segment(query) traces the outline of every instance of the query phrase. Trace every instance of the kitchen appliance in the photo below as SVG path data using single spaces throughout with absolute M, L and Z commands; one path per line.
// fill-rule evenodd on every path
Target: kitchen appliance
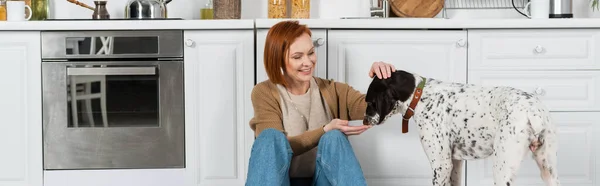
M 44 170 L 69 169 L 132 169 L 155 168 L 184 168 L 183 38 L 183 30 L 139 31 L 115 31 L 42 31 L 41 36 L 42 63 Z
M 173 0 L 129 0 L 125 8 L 125 17 L 131 19 L 137 19 L 158 18 L 167 18 L 167 9 L 166 5 Z
M 550 0 L 550 5 L 549 18 L 573 18 L 572 1 L 573 0 Z
M 95 5 L 96 8 L 95 8 L 93 13 L 92 16 L 93 19 L 110 19 L 110 16 L 106 8 L 107 1 L 94 1 Z

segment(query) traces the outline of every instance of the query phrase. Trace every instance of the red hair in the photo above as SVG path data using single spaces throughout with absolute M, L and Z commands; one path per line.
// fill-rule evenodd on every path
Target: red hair
M 290 46 L 295 39 L 306 33 L 310 36 L 312 36 L 310 29 L 306 25 L 302 25 L 297 21 L 283 21 L 278 23 L 271 27 L 266 37 L 264 52 L 264 67 L 270 81 L 276 84 L 281 84 L 286 87 L 288 84 L 285 80 L 284 76 L 282 71 L 285 71 L 285 66 L 287 62 L 287 58 Z

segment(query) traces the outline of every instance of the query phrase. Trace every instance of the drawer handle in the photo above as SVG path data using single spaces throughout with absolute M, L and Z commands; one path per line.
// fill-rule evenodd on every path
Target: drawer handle
M 195 43 L 196 42 L 190 39 L 188 39 L 185 41 L 185 45 L 188 47 L 194 47 Z
M 545 49 L 541 46 L 539 45 L 535 47 L 534 52 L 537 53 L 542 53 L 544 50 Z
M 539 87 L 535 90 L 535 94 L 540 95 L 544 95 L 545 94 L 545 90 L 543 88 Z
M 315 40 L 314 39 L 313 44 L 316 48 L 317 47 L 323 46 L 325 43 L 324 39 L 323 38 L 319 38 Z
M 460 40 L 456 42 L 458 43 L 456 43 L 458 47 L 464 47 L 467 43 L 465 39 L 460 39 Z

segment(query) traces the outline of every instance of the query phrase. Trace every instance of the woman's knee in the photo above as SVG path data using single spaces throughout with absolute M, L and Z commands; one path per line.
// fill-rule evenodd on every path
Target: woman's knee
M 321 140 L 338 139 L 342 138 L 346 138 L 346 135 L 339 130 L 337 129 L 333 130 L 331 130 L 325 133 L 321 138 Z
M 254 141 L 253 149 L 271 150 L 282 151 L 291 151 L 291 148 L 287 139 L 284 133 L 278 130 L 270 128 L 263 130 Z
M 268 128 L 266 129 L 265 129 L 260 133 L 256 139 L 257 141 L 260 140 L 277 140 L 286 139 L 285 135 L 280 131 L 272 128 Z

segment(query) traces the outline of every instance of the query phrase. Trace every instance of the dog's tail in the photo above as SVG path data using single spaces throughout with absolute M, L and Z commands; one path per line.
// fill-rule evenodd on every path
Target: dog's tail
M 556 130 L 554 126 L 551 122 L 549 111 L 540 104 L 531 104 L 534 105 L 539 105 L 541 106 L 531 108 L 528 112 L 529 125 L 533 135 L 532 136 L 529 147 L 533 154 L 533 157 L 536 161 L 541 172 L 541 176 L 547 186 L 559 186 L 560 184 L 557 177 L 557 141 Z

